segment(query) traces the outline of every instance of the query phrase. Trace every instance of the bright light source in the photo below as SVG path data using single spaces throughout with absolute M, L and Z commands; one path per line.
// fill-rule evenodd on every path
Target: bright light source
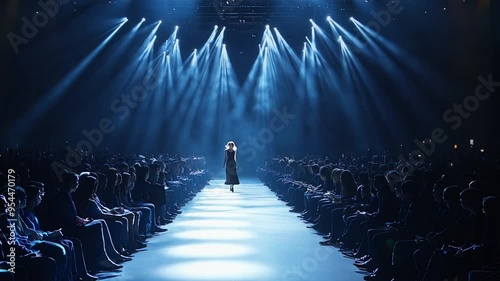
M 352 17 L 350 17 L 350 20 L 353 21 L 355 19 Z
M 251 247 L 238 245 L 237 243 L 232 244 L 226 243 L 209 243 L 200 243 L 184 245 L 172 247 L 168 248 L 168 255 L 173 256 L 184 258 L 190 257 L 191 258 L 219 258 L 238 257 L 242 255 L 249 254 L 256 251 Z
M 179 29 L 179 26 L 176 25 L 175 28 L 176 30 Z
M 159 21 L 160 25 L 162 22 L 160 19 Z
M 217 29 L 218 27 L 218 25 L 216 25 L 215 24 L 214 29 Z
M 145 17 L 144 19 L 143 17 L 141 21 L 143 22 L 146 21 Z
M 266 25 L 266 28 L 269 29 L 271 27 L 268 25 Z

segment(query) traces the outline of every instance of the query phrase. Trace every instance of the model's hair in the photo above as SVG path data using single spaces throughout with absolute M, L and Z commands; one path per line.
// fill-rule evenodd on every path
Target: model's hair
M 235 152 L 237 149 L 237 148 L 234 142 L 233 141 L 229 141 L 225 146 L 226 151 L 227 150 L 229 149 L 232 144 L 233 147 L 232 148 Z

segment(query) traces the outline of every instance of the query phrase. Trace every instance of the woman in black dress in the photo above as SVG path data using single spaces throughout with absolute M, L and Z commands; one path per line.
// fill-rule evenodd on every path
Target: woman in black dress
M 225 157 L 223 167 L 225 167 L 226 171 L 226 178 L 225 183 L 226 185 L 230 185 L 230 191 L 234 193 L 234 185 L 239 185 L 239 180 L 237 172 L 236 157 L 236 152 L 237 148 L 234 142 L 230 141 L 226 144 L 225 149 Z

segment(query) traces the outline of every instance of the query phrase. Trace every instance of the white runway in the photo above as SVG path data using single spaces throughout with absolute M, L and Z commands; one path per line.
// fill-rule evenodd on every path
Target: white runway
M 296 213 L 291 213 L 285 203 L 278 200 L 270 190 L 256 179 L 247 180 L 243 179 L 241 185 L 235 187 L 235 192 L 231 193 L 221 180 L 213 180 L 190 202 L 185 206 L 172 224 L 167 225 L 168 231 L 150 239 L 147 250 L 136 254 L 132 261 L 124 263 L 122 272 L 101 274 L 99 276 L 111 281 L 130 281 L 134 280 L 155 281 L 165 280 L 186 281 L 208 280 L 219 281 L 231 280 L 254 281 L 298 281 L 302 280 L 319 281 L 329 281 L 333 280 L 346 281 L 362 280 L 363 275 L 356 273 L 351 260 L 343 257 L 336 248 L 318 245 L 322 238 L 309 228 L 298 218 Z

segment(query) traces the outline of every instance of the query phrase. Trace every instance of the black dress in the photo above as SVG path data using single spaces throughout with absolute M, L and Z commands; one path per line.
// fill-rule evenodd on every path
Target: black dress
M 235 151 L 226 150 L 225 152 L 227 157 L 226 164 L 225 162 L 226 170 L 226 177 L 225 184 L 228 185 L 239 185 L 239 178 L 237 172 L 236 162 L 235 157 Z

